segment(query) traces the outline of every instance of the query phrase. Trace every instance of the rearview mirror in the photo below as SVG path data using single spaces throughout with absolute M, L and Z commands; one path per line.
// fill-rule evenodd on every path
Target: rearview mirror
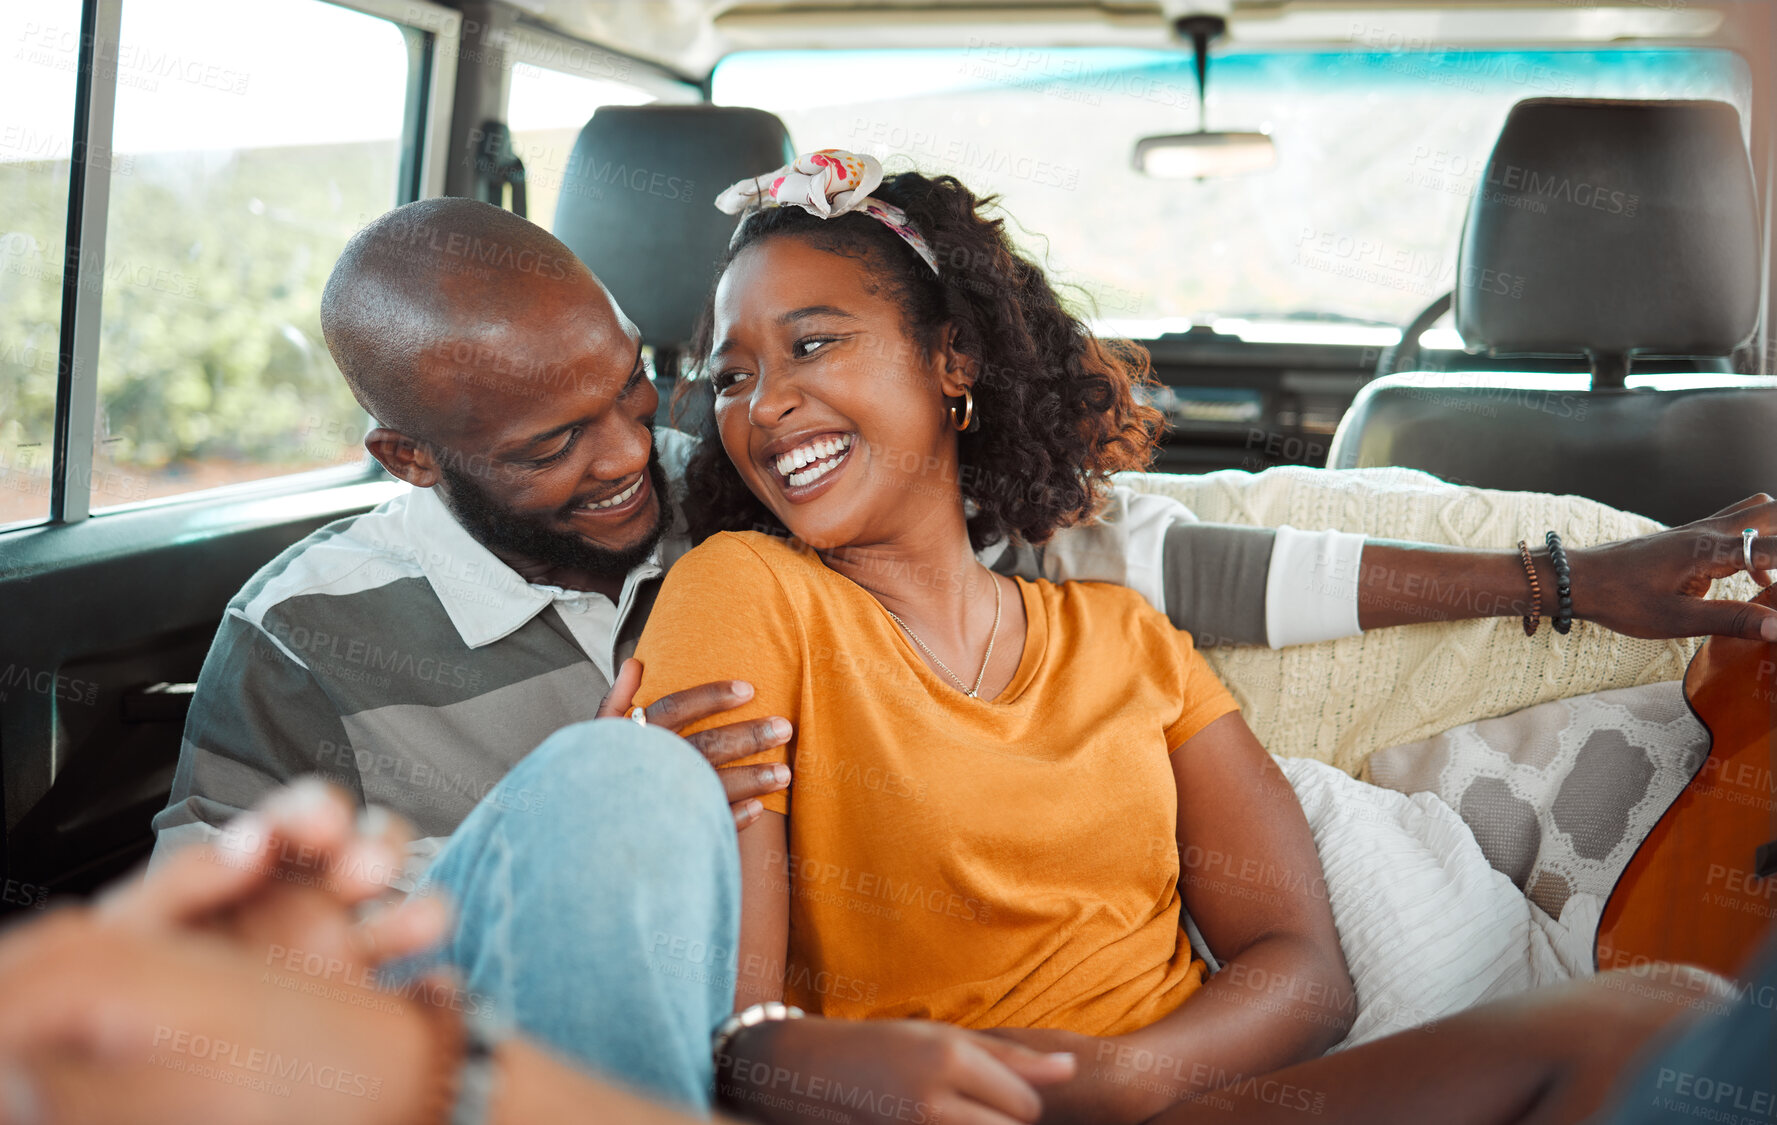
M 1276 162 L 1276 151 L 1272 138 L 1263 132 L 1197 132 L 1143 137 L 1136 145 L 1133 164 L 1137 171 L 1154 178 L 1212 178 L 1238 175 L 1271 168 Z

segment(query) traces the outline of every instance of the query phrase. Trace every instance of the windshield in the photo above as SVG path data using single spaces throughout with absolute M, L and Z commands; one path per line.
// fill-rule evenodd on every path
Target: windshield
M 1739 55 L 1709 48 L 1586 51 L 1378 51 L 1356 36 L 1350 50 L 1238 52 L 1211 56 L 1206 110 L 1209 130 L 1267 131 L 1275 141 L 1276 164 L 1267 170 L 1221 179 L 1150 179 L 1134 170 L 1131 155 L 1139 137 L 1196 130 L 1200 113 L 1191 53 L 1117 49 L 1035 49 L 983 41 L 959 50 L 747 52 L 725 58 L 713 76 L 715 102 L 764 108 L 782 117 L 800 151 L 835 146 L 879 156 L 888 169 L 953 173 L 975 191 L 1000 193 L 1016 239 L 1062 282 L 1073 284 L 1078 311 L 1107 331 L 1146 337 L 1205 323 L 1246 337 L 1366 343 L 1364 325 L 1400 325 L 1453 286 L 1460 225 L 1508 109 L 1529 97 L 1687 98 L 1727 100 L 1748 120 L 1750 71 Z

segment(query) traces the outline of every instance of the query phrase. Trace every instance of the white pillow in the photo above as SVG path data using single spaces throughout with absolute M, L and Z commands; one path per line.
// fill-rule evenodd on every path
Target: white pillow
M 1596 900 L 1576 895 L 1558 923 L 1529 902 L 1508 877 L 1491 867 L 1465 822 L 1432 793 L 1408 795 L 1360 782 L 1327 765 L 1298 758 L 1281 763 L 1312 828 L 1326 879 L 1325 886 L 1358 999 L 1355 1023 L 1342 1048 L 1431 1021 L 1482 1002 L 1591 972 L 1590 939 L 1596 928 Z M 1254 976 L 1247 983 L 1263 995 L 1272 983 Z

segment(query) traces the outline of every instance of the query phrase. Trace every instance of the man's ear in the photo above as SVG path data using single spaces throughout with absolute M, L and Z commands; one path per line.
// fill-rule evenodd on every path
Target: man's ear
M 417 487 L 428 488 L 436 484 L 440 478 L 439 467 L 431 452 L 409 437 L 391 429 L 379 427 L 372 430 L 366 435 L 364 444 L 368 452 L 393 476 Z
M 940 340 L 936 356 L 941 391 L 947 397 L 961 397 L 964 388 L 973 386 L 979 374 L 979 364 L 976 359 L 960 351 L 957 346 L 959 332 L 955 323 L 947 323 L 940 328 Z

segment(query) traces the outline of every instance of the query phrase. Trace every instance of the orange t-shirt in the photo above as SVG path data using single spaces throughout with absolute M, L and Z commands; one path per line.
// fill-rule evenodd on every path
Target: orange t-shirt
M 1136 594 L 1111 584 L 1018 581 L 1028 625 L 1023 655 L 1010 684 L 994 701 L 970 699 L 929 667 L 878 601 L 809 552 L 762 533 L 719 533 L 678 561 L 668 574 L 636 653 L 646 666 L 638 703 L 717 679 L 746 679 L 757 689 L 748 705 L 687 730 L 782 714 L 796 727 L 792 745 L 753 760 L 790 762 L 793 801 L 778 793 L 762 799 L 769 810 L 789 813 L 790 926 L 785 999 L 809 1011 L 839 1018 L 929 1018 L 968 1027 L 1047 1027 L 1105 1036 L 1144 1027 L 1175 1009 L 1203 982 L 1181 930 L 1175 782 L 1168 753 L 1237 705 L 1184 634 Z

